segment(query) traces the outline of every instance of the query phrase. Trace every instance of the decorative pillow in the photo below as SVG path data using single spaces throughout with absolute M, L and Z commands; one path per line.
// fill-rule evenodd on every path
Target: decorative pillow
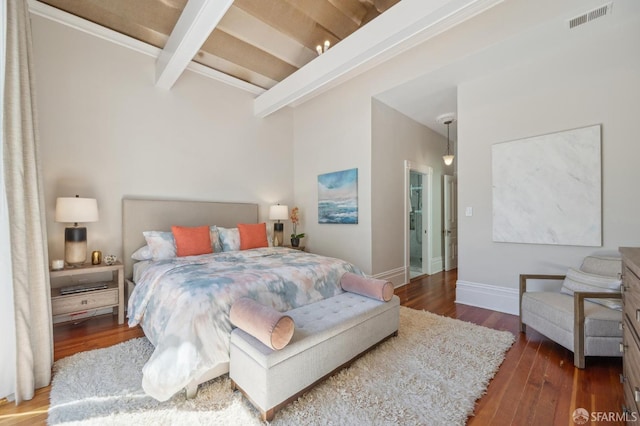
M 140 261 L 151 260 L 153 259 L 149 245 L 146 245 L 136 250 L 131 256 L 132 259 Z
M 594 256 L 586 256 L 580 268 L 580 271 L 595 275 L 620 278 L 622 270 L 622 260 L 618 257 Z
M 270 307 L 262 305 L 251 299 L 245 298 L 241 298 L 232 305 L 229 316 L 231 323 L 256 338 L 270 348 L 275 350 L 279 350 L 285 347 L 291 339 L 295 330 L 295 325 L 292 318 L 277 311 Z
M 143 234 L 151 252 L 152 260 L 157 260 L 175 258 L 176 256 L 176 247 L 174 238 L 172 232 L 154 231 L 145 231 Z
M 223 252 L 234 251 L 240 250 L 240 236 L 238 228 L 228 228 L 218 227 L 218 230 Z
M 209 226 L 189 227 L 171 226 L 176 245 L 176 252 L 178 257 L 198 255 L 212 253 L 213 251 L 210 235 L 210 230 Z
M 576 292 L 597 292 L 620 293 L 621 279 L 591 274 L 570 268 L 567 273 L 560 292 L 572 295 Z M 588 299 L 589 301 L 603 305 L 615 310 L 622 310 L 622 303 L 621 299 Z
M 388 281 L 366 277 L 348 272 L 342 275 L 340 283 L 343 290 L 387 302 L 393 297 L 394 291 L 394 287 L 392 283 Z
M 240 250 L 244 250 L 263 247 L 268 247 L 268 244 L 266 228 L 266 223 L 261 223 L 257 224 L 237 224 L 240 237 Z
M 212 245 L 213 250 L 216 254 L 223 251 L 222 246 L 219 235 L 219 230 L 217 226 L 213 225 L 214 226 L 210 226 L 210 237 Z

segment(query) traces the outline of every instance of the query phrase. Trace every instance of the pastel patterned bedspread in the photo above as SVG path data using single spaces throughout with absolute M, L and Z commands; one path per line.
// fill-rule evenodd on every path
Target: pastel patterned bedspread
M 242 297 L 248 297 L 282 312 L 342 293 L 339 280 L 345 272 L 361 273 L 353 264 L 340 260 L 279 247 L 227 252 L 155 261 L 142 275 L 136 285 L 128 304 L 129 327 L 142 324 L 146 335 L 156 348 L 143 370 L 142 386 L 146 393 L 163 402 L 217 365 L 229 361 L 229 341 L 232 328 L 229 318 L 229 311 L 234 301 Z

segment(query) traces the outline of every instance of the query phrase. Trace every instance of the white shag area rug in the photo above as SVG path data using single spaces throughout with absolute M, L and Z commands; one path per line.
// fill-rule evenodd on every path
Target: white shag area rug
M 483 395 L 491 379 L 497 371 L 514 339 L 512 333 L 499 331 L 417 310 L 401 307 L 399 335 L 386 341 L 347 368 L 319 384 L 306 394 L 277 413 L 272 425 L 394 425 L 398 424 L 435 425 L 463 425 L 473 412 L 475 401 Z M 186 400 L 182 392 L 163 403 L 146 396 L 141 388 L 141 370 L 154 349 L 146 338 L 138 338 L 107 348 L 79 353 L 56 362 L 50 396 L 48 424 L 83 425 L 256 425 L 262 423 L 258 413 L 239 392 L 232 392 L 227 374 L 201 386 L 196 399 Z

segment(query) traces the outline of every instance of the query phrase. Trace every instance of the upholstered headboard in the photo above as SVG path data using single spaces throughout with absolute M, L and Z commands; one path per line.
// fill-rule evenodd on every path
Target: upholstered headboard
M 171 231 L 171 225 L 188 226 L 215 225 L 229 228 L 236 227 L 238 223 L 258 223 L 258 205 L 249 203 L 236 203 L 166 200 L 134 199 L 123 199 L 122 209 L 124 265 L 126 278 L 131 279 L 133 271 L 133 261 L 130 256 L 134 251 L 146 244 L 143 234 L 144 231 L 154 230 L 159 231 Z

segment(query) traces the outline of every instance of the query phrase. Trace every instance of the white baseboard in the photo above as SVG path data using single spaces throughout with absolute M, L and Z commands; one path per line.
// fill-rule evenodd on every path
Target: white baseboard
M 443 258 L 441 257 L 435 257 L 431 259 L 431 274 L 439 273 L 439 272 L 443 271 Z
M 406 284 L 405 280 L 406 272 L 405 267 L 399 267 L 391 270 L 376 274 L 371 276 L 373 278 L 387 280 L 392 282 L 395 289 Z
M 492 285 L 457 280 L 456 285 L 456 303 L 468 305 L 496 311 L 515 315 L 519 315 L 519 293 L 517 289 L 501 287 Z

